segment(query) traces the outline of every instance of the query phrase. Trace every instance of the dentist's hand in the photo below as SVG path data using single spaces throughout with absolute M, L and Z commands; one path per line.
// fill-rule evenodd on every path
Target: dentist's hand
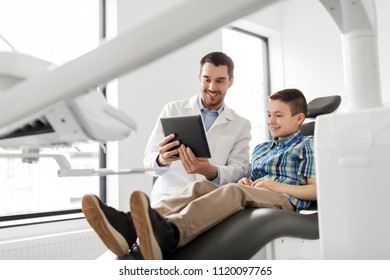
M 188 174 L 199 174 L 204 175 L 207 179 L 211 181 L 215 179 L 218 175 L 218 170 L 216 166 L 210 164 L 208 159 L 206 158 L 197 158 L 190 148 L 182 144 L 179 149 L 179 154 L 182 164 L 184 168 Z
M 171 140 L 175 138 L 175 134 L 170 134 L 161 141 L 159 145 L 159 155 L 157 159 L 156 158 L 157 164 L 161 167 L 166 166 L 171 162 L 179 160 L 179 147 L 180 143 L 178 140 L 170 143 Z M 171 149 L 176 147 L 176 149 L 171 150 Z

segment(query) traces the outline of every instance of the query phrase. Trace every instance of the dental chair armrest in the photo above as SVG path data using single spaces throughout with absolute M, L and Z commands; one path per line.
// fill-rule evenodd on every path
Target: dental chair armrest
M 318 219 L 317 213 L 305 215 L 293 212 L 276 209 L 260 208 L 249 208 L 238 212 L 230 217 L 222 223 L 213 228 L 185 246 L 176 250 L 171 259 L 250 259 L 267 244 L 277 238 L 287 236 L 313 240 L 319 238 Z

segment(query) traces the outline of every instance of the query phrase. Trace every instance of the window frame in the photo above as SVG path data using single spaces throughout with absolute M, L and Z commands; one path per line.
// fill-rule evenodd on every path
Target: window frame
M 60 210 L 37 212 L 22 214 L 0 216 L 0 229 L 19 227 L 59 222 L 84 219 L 81 208 L 69 209 Z M 106 0 L 99 0 L 99 40 L 105 40 L 107 32 L 107 21 L 106 17 L 107 11 L 107 4 Z M 106 202 L 107 196 L 107 181 L 105 176 L 101 176 L 99 179 L 99 196 L 103 202 Z M 105 168 L 107 160 L 105 151 L 106 144 L 100 145 L 98 153 L 99 165 L 100 168 Z M 101 85 L 104 96 L 106 96 L 106 87 Z
M 234 31 L 239 32 L 244 34 L 250 36 L 260 39 L 262 47 L 263 57 L 263 63 L 262 61 L 263 69 L 263 89 L 265 94 L 264 96 L 265 100 L 264 104 L 268 104 L 268 98 L 271 94 L 271 79 L 270 58 L 269 45 L 269 41 L 268 37 L 259 34 L 245 29 L 245 27 L 236 27 L 238 26 L 227 26 L 223 28 L 228 29 Z M 265 127 L 265 134 L 267 137 L 267 139 L 271 139 L 272 137 L 267 127 Z M 266 120 L 266 115 L 264 114 L 265 122 Z M 264 109 L 266 113 L 266 107 L 262 109 Z

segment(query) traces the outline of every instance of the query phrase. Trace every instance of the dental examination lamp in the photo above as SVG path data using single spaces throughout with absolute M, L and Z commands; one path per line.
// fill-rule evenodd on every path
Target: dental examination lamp
M 318 216 L 322 257 L 328 259 L 350 258 L 355 259 L 390 258 L 390 227 L 387 203 L 390 196 L 390 182 L 386 160 L 390 157 L 390 109 L 382 106 L 380 88 L 375 7 L 373 0 L 320 0 L 339 28 L 342 34 L 348 101 L 348 112 L 319 116 L 317 120 L 314 138 L 317 176 Z M 92 51 L 68 63 L 53 69 L 47 69 L 5 88 L 0 88 L 0 134 L 3 138 L 39 120 L 45 125 L 55 126 L 48 116 L 62 110 L 75 118 L 83 131 L 78 137 L 94 138 L 99 141 L 111 140 L 99 137 L 99 129 L 82 129 L 90 120 L 81 121 L 84 108 L 83 98 L 96 98 L 94 91 L 98 86 L 160 58 L 213 31 L 236 20 L 280 1 L 266 0 L 244 0 L 236 1 L 214 0 L 187 0 L 149 20 L 126 31 Z M 134 130 L 134 123 L 122 114 L 101 104 L 99 113 L 117 123 L 118 127 Z M 72 130 L 63 130 L 61 140 L 73 142 Z M 35 141 L 34 146 L 49 143 L 48 137 Z M 125 136 L 120 132 L 113 138 Z M 2 148 L 8 142 L 0 142 Z
M 70 145 L 76 142 L 85 142 L 90 140 L 103 142 L 122 139 L 130 135 L 136 128 L 135 122 L 128 116 L 124 113 L 107 104 L 103 95 L 98 89 L 92 89 L 72 99 L 59 101 L 40 112 L 36 112 L 24 120 L 16 122 L 14 125 L 4 126 L 0 128 L 0 140 L 1 146 L 8 148 L 16 148 L 23 147 L 36 148 L 57 145 Z M 50 70 L 53 65 L 43 60 L 18 53 L 10 52 L 0 52 L 0 96 L 7 93 L 8 90 L 26 80 L 32 79 L 37 76 Z M 35 103 L 36 99 L 34 92 L 34 88 L 31 88 L 20 102 L 27 104 Z M 22 109 L 16 103 L 12 110 L 4 108 L 2 111 L 5 116 L 14 112 L 20 112 Z
M 98 89 L 92 89 L 72 99 L 59 101 L 44 110 L 35 113 L 14 125 L 0 127 L 0 146 L 9 149 L 21 149 L 24 151 L 20 154 L 5 153 L 0 156 L 7 157 L 20 157 L 33 162 L 41 157 L 53 157 L 60 166 L 59 176 L 83 176 L 116 174 L 112 171 L 103 169 L 98 170 L 86 169 L 72 169 L 68 161 L 62 154 L 39 154 L 40 147 L 70 146 L 74 143 L 96 141 L 104 143 L 110 141 L 123 139 L 136 130 L 136 124 L 130 117 L 108 104 L 103 95 Z M 38 76 L 54 67 L 49 62 L 15 52 L 0 52 L 0 96 L 20 83 Z M 23 99 L 24 103 L 35 103 L 34 89 L 32 87 Z M 16 105 L 10 110 L 4 108 L 2 117 L 22 109 Z M 122 170 L 120 173 L 129 173 Z M 137 169 L 137 173 L 142 170 Z

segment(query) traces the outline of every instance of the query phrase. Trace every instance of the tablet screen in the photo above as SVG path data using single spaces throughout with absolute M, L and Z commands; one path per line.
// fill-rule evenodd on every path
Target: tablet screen
M 167 118 L 161 118 L 160 120 L 164 131 L 165 137 L 174 133 L 176 137 L 171 141 L 179 140 L 181 144 L 183 144 L 188 147 L 190 147 L 196 156 L 202 158 L 210 158 L 211 156 L 205 131 L 201 115 L 196 115 L 194 116 L 173 117 Z

